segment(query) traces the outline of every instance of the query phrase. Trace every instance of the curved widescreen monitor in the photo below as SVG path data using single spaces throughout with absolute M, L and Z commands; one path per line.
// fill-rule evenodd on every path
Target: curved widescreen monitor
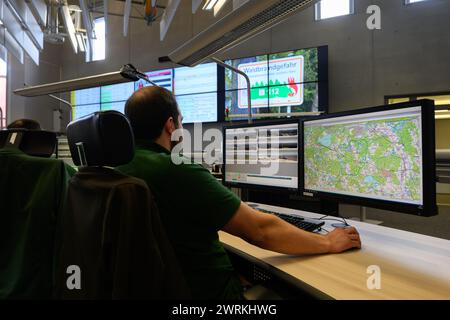
M 306 196 L 328 197 L 349 203 L 427 216 L 431 216 L 437 214 L 436 196 L 434 106 L 433 101 L 423 100 L 410 103 L 378 107 L 331 115 L 303 121 L 303 147 L 300 166 L 302 179 L 300 183 L 300 188 Z

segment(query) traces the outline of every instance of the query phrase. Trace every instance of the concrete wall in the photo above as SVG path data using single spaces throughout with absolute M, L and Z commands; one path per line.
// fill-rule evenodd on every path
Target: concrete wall
M 7 97 L 8 115 L 8 123 L 20 118 L 29 118 L 38 120 L 43 128 L 53 130 L 53 110 L 59 108 L 59 102 L 46 96 L 40 97 L 27 98 L 18 96 L 12 93 L 13 90 L 24 87 L 24 85 L 35 85 L 58 81 L 60 80 L 60 51 L 61 47 L 45 43 L 45 50 L 41 54 L 39 66 L 37 66 L 30 58 L 26 57 L 23 65 L 16 58 L 11 55 L 8 56 L 8 93 Z

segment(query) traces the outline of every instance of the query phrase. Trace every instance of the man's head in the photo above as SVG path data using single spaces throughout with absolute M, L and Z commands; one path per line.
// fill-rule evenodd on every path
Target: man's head
M 176 129 L 182 128 L 182 118 L 175 98 L 171 92 L 161 87 L 152 86 L 143 88 L 134 93 L 128 100 L 125 106 L 125 114 L 129 119 L 133 129 L 134 133 L 136 139 L 156 142 L 171 150 L 175 144 L 171 140 L 171 136 Z
M 7 129 L 20 129 L 37 130 L 41 130 L 40 124 L 37 121 L 29 119 L 19 119 L 11 123 L 7 126 Z

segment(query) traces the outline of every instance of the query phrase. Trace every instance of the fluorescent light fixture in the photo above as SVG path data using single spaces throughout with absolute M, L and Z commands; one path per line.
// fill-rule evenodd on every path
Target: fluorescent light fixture
M 30 97 L 59 93 L 99 86 L 108 85 L 126 82 L 129 82 L 130 80 L 122 76 L 120 71 L 116 71 L 118 72 L 113 72 L 104 74 L 69 80 L 23 88 L 14 90 L 14 93 L 21 96 Z
M 120 71 L 107 73 L 98 75 L 52 83 L 23 88 L 14 90 L 14 94 L 27 97 L 32 97 L 65 92 L 101 86 L 116 84 L 133 81 L 136 81 L 142 79 L 156 86 L 157 84 L 148 79 L 146 75 L 138 70 L 132 64 L 127 64 L 122 67 Z
M 203 10 L 207 10 L 208 11 L 212 10 L 218 1 L 219 0 L 207 0 L 204 6 L 203 5 Z

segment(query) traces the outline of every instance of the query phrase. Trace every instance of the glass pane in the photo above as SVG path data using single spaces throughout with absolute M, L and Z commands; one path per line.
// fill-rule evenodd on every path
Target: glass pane
M 388 99 L 388 104 L 392 104 L 408 102 L 410 101 L 410 98 L 408 97 L 404 97 L 406 98 L 394 98 Z
M 94 30 L 96 38 L 96 39 L 93 40 L 93 61 L 104 60 L 105 58 L 106 45 L 105 44 L 106 41 L 105 36 L 105 19 L 103 18 L 99 18 L 94 20 Z
M 435 105 L 437 106 L 444 105 L 450 105 L 450 95 L 440 95 L 438 96 L 424 96 L 416 98 L 418 99 L 430 99 L 435 101 Z
M 350 0 L 321 0 L 319 4 L 320 8 L 320 19 L 326 19 L 339 16 L 351 14 L 351 9 Z

